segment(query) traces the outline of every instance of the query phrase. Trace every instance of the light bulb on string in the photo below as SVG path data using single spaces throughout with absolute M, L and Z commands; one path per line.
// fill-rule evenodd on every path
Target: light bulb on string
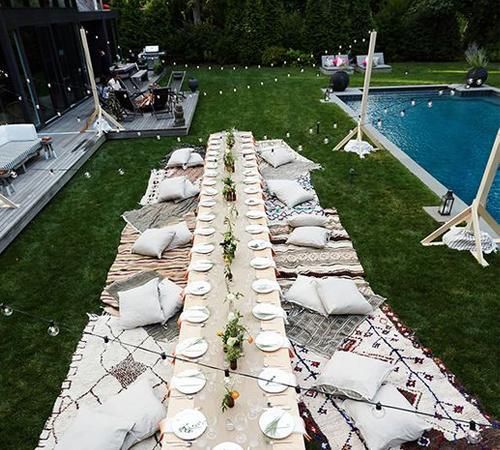
M 268 136 L 266 135 L 264 135 L 263 138 L 265 140 L 267 140 Z
M 181 142 L 181 138 L 179 137 L 177 137 L 177 142 Z
M 404 73 L 406 77 L 408 75 L 408 71 L 406 71 Z
M 234 72 L 236 69 L 236 67 L 234 65 L 232 69 L 233 69 Z
M 382 120 L 379 118 L 377 121 L 377 127 L 380 128 L 382 127 Z
M 432 100 L 428 100 L 427 105 L 429 108 L 432 108 L 433 104 Z
M 287 65 L 287 61 L 285 60 L 283 63 L 283 65 Z
M 125 173 L 123 169 L 121 168 L 118 169 L 118 174 L 121 176 L 123 176 Z
M 411 99 L 411 105 L 414 106 L 416 105 L 416 103 L 415 99 Z
M 329 139 L 326 135 L 325 138 L 323 140 L 323 144 L 327 145 L 329 143 Z
M 109 346 L 110 340 L 107 336 L 104 336 L 103 339 L 103 347 L 106 348 Z
M 157 135 L 156 138 L 157 140 L 161 140 L 161 136 L 159 135 Z
M 300 72 L 303 73 L 304 72 L 304 68 L 301 68 Z
M 328 54 L 328 50 L 324 50 L 324 53 L 325 55 Z
M 287 75 L 287 77 L 290 77 L 291 76 L 289 72 Z
M 203 140 L 200 136 L 200 138 L 198 138 L 198 142 L 201 143 L 203 142 Z
M 185 68 L 188 68 L 188 64 L 185 64 Z
M 400 113 L 401 118 L 402 117 L 405 117 L 405 110 L 402 110 Z
M 76 119 L 79 124 L 81 121 L 81 119 L 78 115 Z
M 91 174 L 89 172 L 85 172 L 84 174 L 85 178 L 89 179 L 91 178 Z
M 450 96 L 454 96 L 455 95 L 455 91 L 456 90 L 452 89 L 450 91 Z
M 51 83 L 47 83 L 47 86 L 50 90 L 51 86 Z
M 50 321 L 49 326 L 47 330 L 48 335 L 54 337 L 58 335 L 60 331 L 58 326 L 57 325 L 54 321 Z
M 309 134 L 312 135 L 314 131 L 313 128 L 309 128 Z
M 58 111 L 57 114 L 58 117 L 61 117 L 61 112 Z
M 245 70 L 248 70 L 248 66 L 245 66 Z
M 139 130 L 137 133 L 138 138 L 139 137 L 141 136 L 141 132 Z
M 40 110 L 40 106 L 41 105 L 37 104 L 35 105 L 37 110 Z
M 338 127 L 337 123 L 334 123 L 333 126 L 334 129 L 337 129 Z
M 31 82 L 32 81 L 28 78 L 27 77 L 26 81 L 29 85 Z
M 438 93 L 439 96 L 442 96 L 443 94 L 443 90 L 439 90 Z
M 270 67 L 274 67 L 274 63 L 270 63 Z
M 316 64 L 314 63 L 312 63 L 312 67 L 315 68 L 316 66 Z
M 375 418 L 379 419 L 385 416 L 385 411 L 382 406 L 380 402 L 377 402 L 376 404 L 372 406 L 372 413 Z
M 469 444 L 479 444 L 482 440 L 480 432 L 478 431 L 476 423 L 472 420 L 469 424 L 469 429 L 466 434 L 466 439 Z
M 54 169 L 50 169 L 49 172 L 49 173 L 51 176 L 55 176 L 55 172 Z
M 212 70 L 212 67 L 210 66 L 209 65 L 208 70 Z
M 174 66 L 176 66 L 176 62 L 174 60 L 173 65 Z
M 354 39 L 353 42 L 355 45 L 357 43 L 357 39 Z
M 286 134 L 286 138 L 290 138 L 290 132 L 287 131 Z
M 201 67 L 198 65 L 197 64 L 196 69 L 199 69 Z
M 207 94 L 204 90 L 203 95 L 204 96 L 208 95 Z
M 274 78 L 274 82 L 278 82 L 278 79 L 276 78 Z
M 259 70 L 261 67 L 260 63 L 257 67 Z
M 1 311 L 4 316 L 7 317 L 11 316 L 13 313 L 13 308 L 6 304 L 2 303 L 0 306 Z
M 262 82 L 261 80 L 260 85 L 263 86 L 264 84 L 263 80 Z
M 223 65 L 222 67 L 221 65 L 220 70 L 223 71 L 224 69 Z
M 235 86 L 233 89 L 234 94 L 235 93 L 237 92 L 237 88 Z
M 383 111 L 385 115 L 386 114 L 388 113 L 388 109 L 386 108 L 385 107 Z
M 247 85 L 247 89 L 250 89 L 250 85 Z
M 221 90 L 219 90 L 219 95 L 222 95 L 223 93 L 223 91 Z
M 22 96 L 18 96 L 18 100 L 21 101 L 22 101 Z
M 302 145 L 298 145 L 297 150 L 300 152 L 304 151 L 303 150 L 303 146 Z

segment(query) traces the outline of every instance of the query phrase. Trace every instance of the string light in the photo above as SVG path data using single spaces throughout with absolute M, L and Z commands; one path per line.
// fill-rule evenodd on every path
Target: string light
M 334 123 L 333 126 L 334 129 L 337 129 L 338 127 L 337 123 Z
M 303 151 L 303 146 L 302 145 L 298 145 L 298 151 L 301 152 Z
M 378 402 L 376 404 L 372 406 L 372 412 L 373 416 L 379 419 L 385 416 L 385 411 L 382 407 L 382 403 Z
M 118 171 L 117 171 L 120 176 L 123 176 L 125 173 L 123 169 L 121 168 L 119 168 Z
M 380 128 L 382 127 L 382 120 L 379 118 L 377 121 L 377 127 Z
M 402 117 L 405 117 L 405 110 L 402 110 L 400 113 L 401 118 Z
M 49 335 L 50 336 L 54 337 L 58 335 L 60 331 L 58 326 L 57 325 L 54 321 L 50 321 L 49 328 L 48 326 L 47 332 Z
M 161 140 L 161 136 L 159 135 L 157 135 L 156 138 L 157 140 Z
M 326 146 L 329 142 L 329 138 L 327 136 L 323 139 L 323 142 Z
M 416 103 L 415 99 L 411 99 L 411 105 L 414 106 L 416 105 Z
M 84 175 L 85 178 L 90 179 L 91 177 L 91 176 L 90 172 L 85 172 Z
M 290 132 L 287 131 L 286 134 L 286 138 L 290 138 Z
M 433 104 L 432 100 L 428 100 L 427 105 L 429 108 L 432 108 Z
M 0 303 L 0 308 L 3 315 L 7 317 L 11 316 L 13 313 L 13 308 L 6 304 L 2 303 L 1 305 Z

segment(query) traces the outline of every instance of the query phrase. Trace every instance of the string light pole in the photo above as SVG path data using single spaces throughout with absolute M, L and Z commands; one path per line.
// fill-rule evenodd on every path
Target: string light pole
M 370 137 L 370 139 L 380 147 L 380 144 L 376 138 L 367 131 L 365 122 L 367 110 L 369 90 L 373 64 L 373 57 L 375 49 L 377 31 L 371 31 L 370 36 L 369 47 L 365 72 L 364 83 L 361 104 L 360 112 L 358 120 L 357 127 L 351 130 L 345 138 L 340 141 L 334 149 L 335 152 L 345 147 L 345 150 L 357 153 L 362 157 L 366 154 L 374 150 L 373 146 L 367 142 L 362 140 L 364 134 Z M 356 136 L 355 140 L 351 139 Z
M 114 125 L 119 130 L 124 130 L 124 128 L 118 121 L 102 108 L 99 100 L 92 63 L 87 40 L 86 33 L 83 27 L 80 29 L 80 33 L 85 60 L 94 103 L 94 110 L 87 120 L 81 132 L 85 131 L 95 119 L 98 132 L 97 135 L 101 136 L 104 130 L 105 124 L 104 126 L 105 119 Z

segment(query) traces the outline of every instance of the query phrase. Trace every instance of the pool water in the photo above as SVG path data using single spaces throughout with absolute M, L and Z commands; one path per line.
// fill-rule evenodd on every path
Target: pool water
M 368 105 L 368 120 L 383 134 L 438 180 L 469 205 L 474 198 L 479 185 L 500 124 L 500 97 L 494 96 L 462 97 L 457 95 L 453 96 L 446 90 L 441 96 L 437 92 L 406 91 L 395 93 L 382 93 L 370 94 Z M 487 208 L 491 215 L 500 223 L 500 174 L 497 173 L 488 197 Z M 354 111 L 359 112 L 360 100 L 344 100 Z M 428 106 L 428 100 L 432 100 L 432 107 Z M 404 118 L 400 115 L 404 109 Z

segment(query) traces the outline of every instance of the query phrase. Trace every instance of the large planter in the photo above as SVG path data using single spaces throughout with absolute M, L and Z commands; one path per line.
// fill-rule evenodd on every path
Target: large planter
M 330 88 L 334 91 L 343 91 L 348 87 L 349 83 L 349 75 L 344 71 L 339 71 L 330 76 Z
M 466 84 L 472 88 L 477 87 L 481 87 L 486 81 L 488 77 L 488 71 L 484 68 L 473 68 L 468 71 L 466 77 Z
M 199 82 L 198 81 L 196 78 L 190 78 L 188 81 L 188 85 L 192 93 L 196 92 L 199 86 Z

